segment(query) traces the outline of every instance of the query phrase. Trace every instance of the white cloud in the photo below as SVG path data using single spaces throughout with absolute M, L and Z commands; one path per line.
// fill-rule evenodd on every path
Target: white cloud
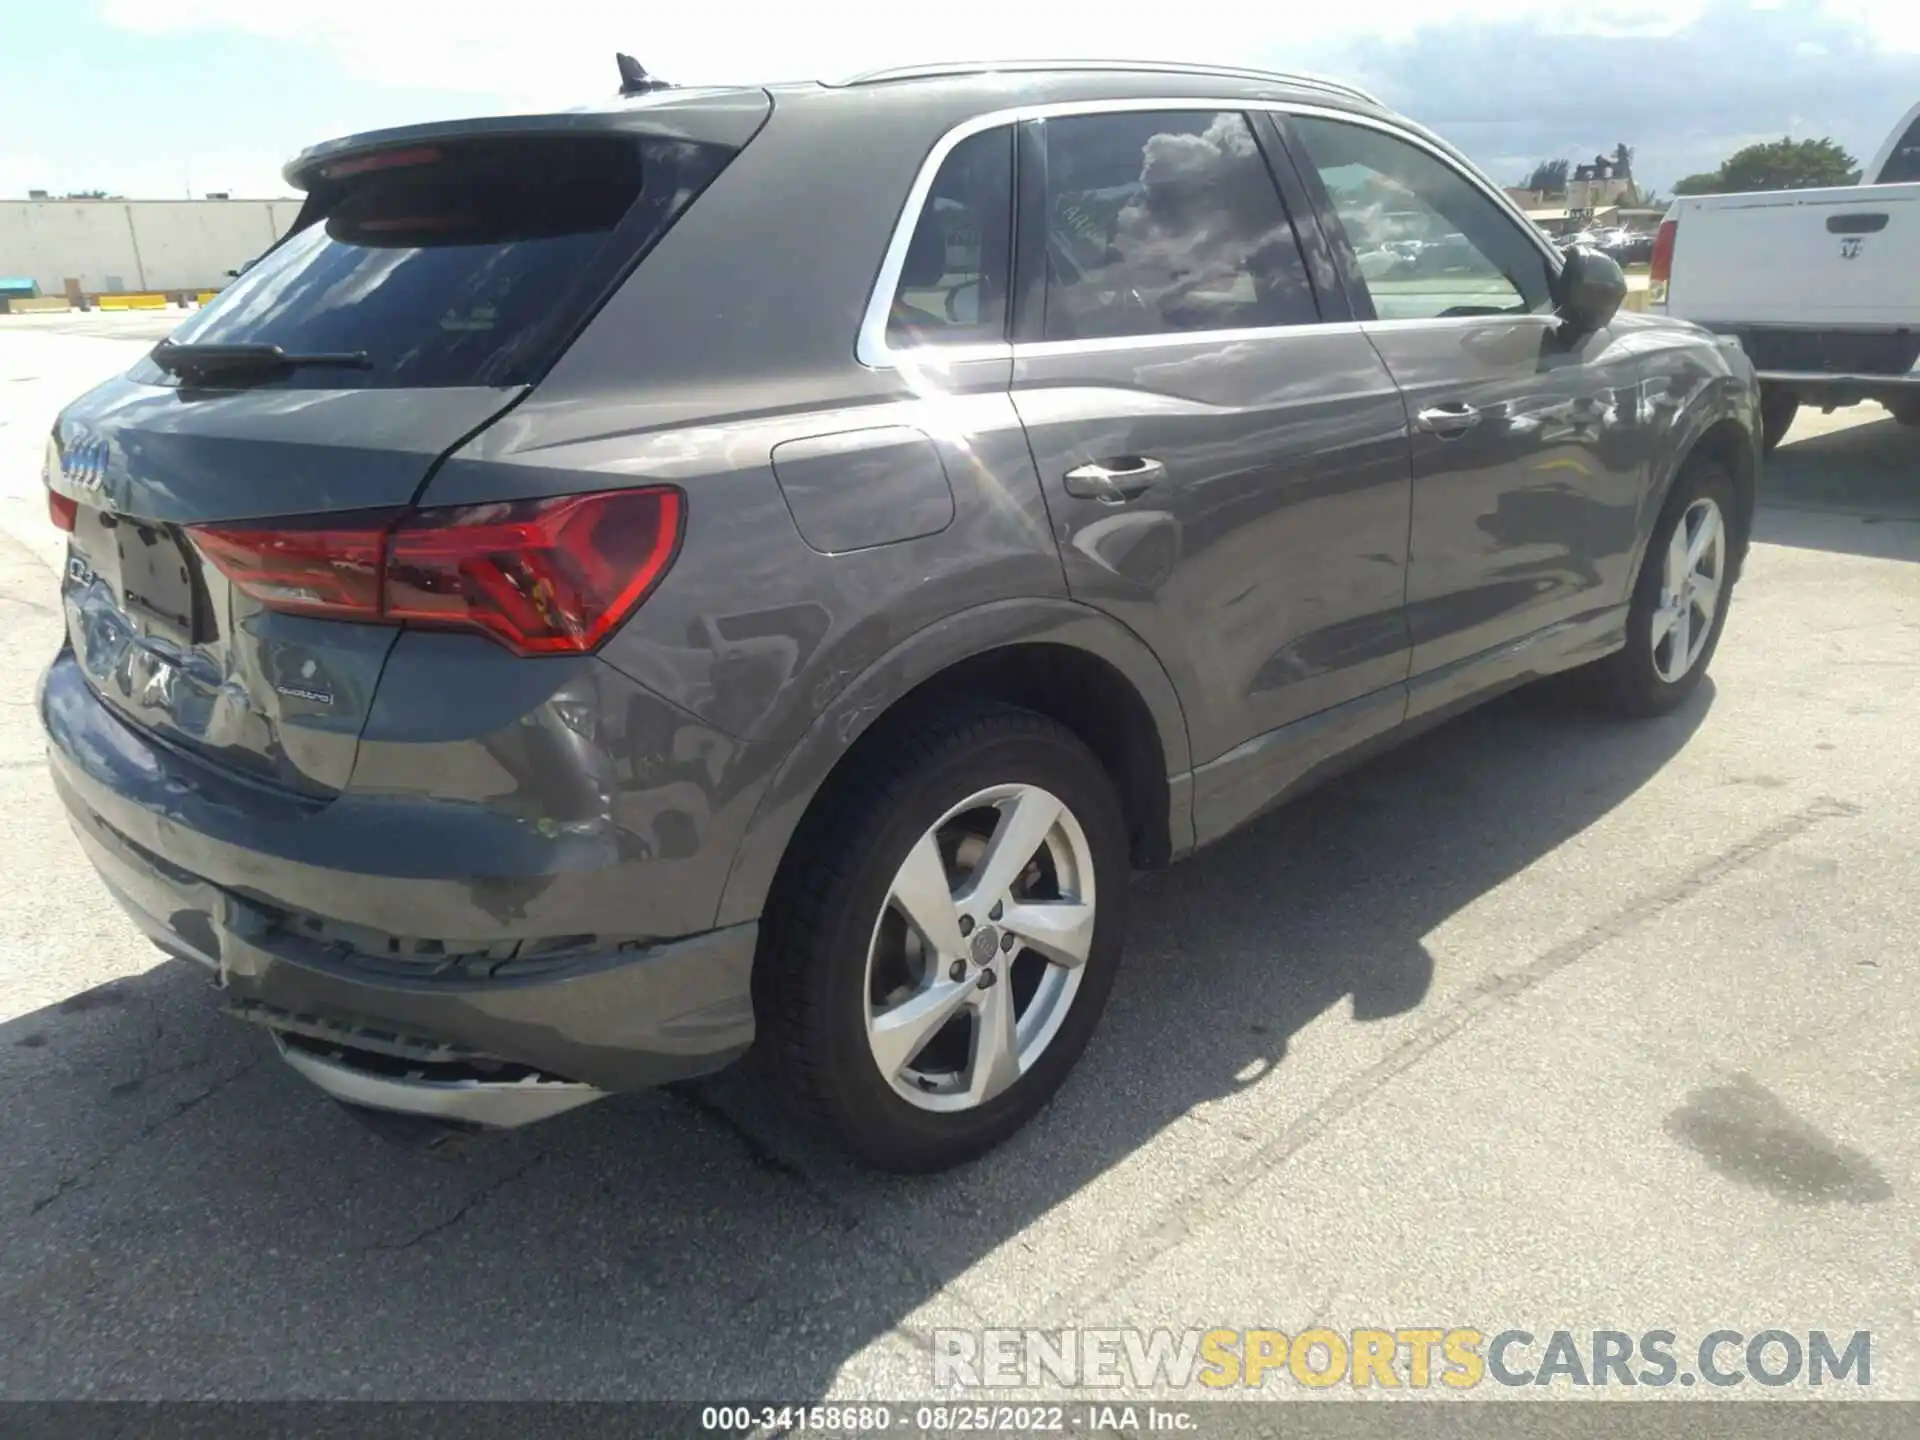
M 641 7 L 630 0 L 550 0 L 531 8 L 432 0 L 330 0 L 324 5 L 263 4 L 258 0 L 107 0 L 102 14 L 112 24 L 144 32 L 228 29 L 317 47 L 376 84 L 496 93 L 526 104 L 570 103 L 607 88 L 615 49 L 632 51 L 650 68 L 682 84 L 829 77 L 882 65 L 967 56 L 1104 56 L 1276 63 L 1358 35 L 1400 36 L 1420 26 L 1527 18 L 1559 34 L 1660 35 L 1683 29 L 1699 17 L 1705 0 L 1619 0 L 1600 15 L 1554 0 L 1374 0 L 1365 6 L 1196 4 L 1183 8 L 1183 25 L 1116 26 L 1114 0 L 973 0 L 959 12 L 886 0 L 849 0 L 804 6 L 760 3 Z M 1888 42 L 1920 46 L 1920 23 L 1912 0 L 1823 0 L 1870 27 Z
M 24 196 L 30 188 L 46 188 L 50 183 L 47 177 L 54 172 L 54 165 L 50 158 L 42 154 L 0 150 L 0 196 L 15 197 Z
M 1110 0 L 972 0 L 959 10 L 888 0 L 831 0 L 806 6 L 763 0 L 646 6 L 627 0 L 544 0 L 532 7 L 458 0 L 332 0 L 309 6 L 258 0 L 104 0 L 105 20 L 136 32 L 242 33 L 300 45 L 363 80 L 404 93 L 450 110 L 565 108 L 613 92 L 615 50 L 630 51 L 661 76 L 682 85 L 834 77 L 885 65 L 958 58 L 1081 56 L 1245 63 L 1349 75 L 1439 128 L 1482 159 L 1584 154 L 1622 139 L 1636 145 L 1656 182 L 1718 162 L 1729 139 L 1749 131 L 1778 133 L 1791 113 L 1867 152 L 1920 93 L 1920 0 L 1619 0 L 1586 8 L 1556 0 L 1372 0 L 1357 6 L 1188 0 L 1175 26 Z

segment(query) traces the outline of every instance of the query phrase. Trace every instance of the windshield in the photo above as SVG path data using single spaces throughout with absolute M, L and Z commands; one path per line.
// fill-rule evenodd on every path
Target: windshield
M 731 155 L 724 149 L 621 135 L 450 142 L 347 159 L 323 172 L 295 231 L 170 337 L 175 344 L 270 344 L 291 353 L 366 352 L 367 370 L 312 368 L 287 372 L 276 383 L 306 387 L 507 385 L 529 380 L 632 254 L 656 237 Z M 645 190 L 654 219 L 622 228 Z

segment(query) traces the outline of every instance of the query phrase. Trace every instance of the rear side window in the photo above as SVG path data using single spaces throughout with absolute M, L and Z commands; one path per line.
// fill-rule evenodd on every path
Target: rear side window
M 1877 180 L 1883 184 L 1903 184 L 1920 182 L 1920 120 L 1916 120 L 1896 144 Z
M 887 337 L 891 347 L 992 342 L 1005 339 L 1011 264 L 1013 128 L 999 127 L 962 139 L 943 161 L 917 221 L 889 313 Z
M 1405 140 L 1362 126 L 1298 115 L 1288 122 L 1318 173 L 1349 241 L 1380 320 L 1420 319 L 1538 311 L 1551 306 L 1551 279 L 1545 255 L 1518 224 L 1457 169 Z
M 366 352 L 369 369 L 311 368 L 291 371 L 278 383 L 304 387 L 431 387 L 517 384 L 536 377 L 632 257 L 660 236 L 734 153 L 728 148 L 623 135 L 519 138 L 426 145 L 346 159 L 321 172 L 294 231 L 170 337 L 178 344 L 272 344 L 291 352 Z
M 1237 112 L 1123 112 L 1047 120 L 1047 288 L 1044 335 L 1049 340 L 1143 336 L 1315 323 L 1320 318 L 1305 264 L 1281 198 L 1246 118 Z

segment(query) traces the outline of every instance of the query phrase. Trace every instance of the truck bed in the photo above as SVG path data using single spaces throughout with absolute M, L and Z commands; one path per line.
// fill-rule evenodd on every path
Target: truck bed
M 1669 314 L 1720 328 L 1779 327 L 1888 332 L 1920 327 L 1920 183 L 1688 197 L 1678 200 L 1667 218 L 1677 224 L 1666 304 Z M 1889 359 L 1902 346 L 1882 346 Z

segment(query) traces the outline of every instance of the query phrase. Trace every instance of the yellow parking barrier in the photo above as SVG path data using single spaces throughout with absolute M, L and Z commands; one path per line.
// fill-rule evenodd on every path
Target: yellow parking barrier
M 131 310 L 164 309 L 168 304 L 166 295 L 157 293 L 129 293 L 96 296 L 97 307 L 102 311 L 115 310 Z
M 4 304 L 5 312 L 15 314 L 58 313 L 73 309 L 71 302 L 63 296 L 37 296 L 33 297 L 11 297 Z

